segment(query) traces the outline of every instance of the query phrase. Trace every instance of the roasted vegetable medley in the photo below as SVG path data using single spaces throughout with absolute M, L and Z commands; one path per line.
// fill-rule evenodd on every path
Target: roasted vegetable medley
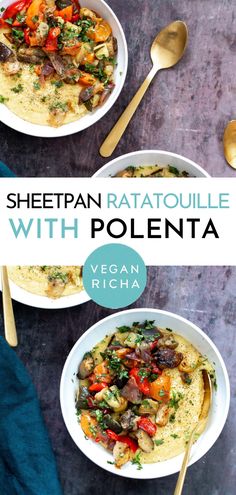
M 184 402 L 184 394 L 187 402 L 192 402 L 190 417 L 184 416 L 188 428 L 198 421 L 203 397 L 202 374 L 199 367 L 203 364 L 202 357 L 191 344 L 173 333 L 171 329 L 160 329 L 156 326 L 154 321 L 146 321 L 143 323 L 135 322 L 130 326 L 124 326 L 117 328 L 116 333 L 107 336 L 89 352 L 85 354 L 78 370 L 79 386 L 76 398 L 76 407 L 81 427 L 86 437 L 94 440 L 113 453 L 115 466 L 119 468 L 130 460 L 141 469 L 141 462 L 155 462 L 155 457 L 144 458 L 162 445 L 168 434 L 172 441 L 178 443 L 178 434 L 182 427 L 174 425 L 175 417 Z M 181 445 L 180 450 L 184 450 L 184 438 Z M 176 455 L 173 448 L 169 456 Z M 196 402 L 194 406 L 194 395 L 198 395 Z M 176 420 L 180 423 L 181 414 Z M 187 354 L 183 349 L 190 349 Z M 193 380 L 193 390 L 190 389 Z
M 189 176 L 188 172 L 184 171 L 179 171 L 179 169 L 174 166 L 170 165 L 166 166 L 156 165 L 146 165 L 142 166 L 137 166 L 139 167 L 129 166 L 123 170 L 117 173 L 115 177 L 132 178 L 155 178 L 160 177 L 158 178 L 164 177 L 173 178 L 177 177 L 182 178 L 190 177 Z
M 18 0 L 3 10 L 0 23 L 5 39 L 1 36 L 0 49 L 0 65 L 5 74 L 11 78 L 17 77 L 16 92 L 23 93 L 25 77 L 21 81 L 21 73 L 26 63 L 29 67 L 34 78 L 34 88 L 35 92 L 42 90 L 49 84 L 53 84 L 56 94 L 49 100 L 47 92 L 45 92 L 49 101 L 44 102 L 40 92 L 41 103 L 47 103 L 50 116 L 49 125 L 58 126 L 63 124 L 67 112 L 73 112 L 74 99 L 70 97 L 70 92 L 68 92 L 68 99 L 65 98 L 65 87 L 63 91 L 63 101 L 59 98 L 62 86 L 69 88 L 72 85 L 77 87 L 77 105 L 84 106 L 89 112 L 103 103 L 114 87 L 114 68 L 116 64 L 117 42 L 113 36 L 111 27 L 108 22 L 97 13 L 85 7 L 81 7 L 78 0 Z M 4 102 L 4 94 L 0 102 Z

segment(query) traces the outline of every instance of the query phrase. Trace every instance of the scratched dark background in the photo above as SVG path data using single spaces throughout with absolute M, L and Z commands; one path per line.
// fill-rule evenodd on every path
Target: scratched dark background
M 235 172 L 223 161 L 222 136 L 226 122 L 236 116 L 236 38 L 235 1 L 228 0 L 110 0 L 109 3 L 118 16 L 124 28 L 129 48 L 129 67 L 126 83 L 121 95 L 112 110 L 92 128 L 70 137 L 55 139 L 45 139 L 28 137 L 0 124 L 0 160 L 4 161 L 20 176 L 89 176 L 106 162 L 97 154 L 100 144 L 150 69 L 149 46 L 154 36 L 164 26 L 177 18 L 187 21 L 190 36 L 188 50 L 177 68 L 159 73 L 115 152 L 114 157 L 130 151 L 148 148 L 159 148 L 182 154 L 196 161 L 213 176 L 234 176 Z M 38 310 L 14 302 L 16 320 L 20 343 L 17 352 L 29 370 L 37 389 L 57 460 L 60 477 L 65 495 L 103 495 L 105 489 L 115 495 L 172 494 L 177 479 L 176 475 L 157 480 L 147 481 L 126 480 L 109 474 L 91 463 L 77 448 L 66 431 L 61 415 L 58 396 L 60 376 L 65 359 L 76 340 L 88 327 L 111 312 L 90 302 L 82 306 L 66 310 L 50 311 Z M 235 419 L 236 412 L 235 397 L 235 374 L 236 268 L 220 267 L 164 267 L 149 269 L 148 283 L 145 292 L 133 307 L 155 307 L 176 312 L 197 324 L 215 341 L 225 360 L 230 374 L 232 390 L 231 412 L 220 438 L 206 456 L 189 469 L 184 489 L 184 495 L 235 495 L 236 470 L 234 461 L 236 448 Z

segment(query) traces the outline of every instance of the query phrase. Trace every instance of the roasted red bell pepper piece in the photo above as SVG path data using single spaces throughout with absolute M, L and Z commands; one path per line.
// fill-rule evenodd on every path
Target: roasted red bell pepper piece
M 138 368 L 132 368 L 129 374 L 135 378 L 137 385 L 140 391 L 145 395 L 149 395 L 150 389 L 150 384 L 147 378 L 140 375 L 139 374 L 140 369 Z
M 80 18 L 79 13 L 77 13 L 73 15 L 71 21 L 73 23 L 77 22 L 79 19 Z
M 9 24 L 4 21 L 3 18 L 0 18 L 0 28 L 8 27 L 9 29 Z
M 51 27 L 49 31 L 45 46 L 45 48 L 47 51 L 51 51 L 53 52 L 58 50 L 58 36 L 59 36 L 61 31 L 59 27 Z
M 29 33 L 30 35 L 30 30 L 29 28 L 25 28 L 24 31 L 24 39 L 26 44 L 30 45 L 30 38 Z
M 138 427 L 143 430 L 150 436 L 154 436 L 156 432 L 157 428 L 157 427 L 150 419 L 146 417 L 141 417 L 137 422 Z
M 154 341 L 150 343 L 150 347 L 151 351 L 156 348 L 156 347 L 158 343 L 158 340 L 160 339 L 158 339 L 154 340 Z
M 107 436 L 111 439 L 115 441 L 118 441 L 124 443 L 129 447 L 132 452 L 136 452 L 138 448 L 138 444 L 132 439 L 128 436 L 118 435 L 116 433 L 109 429 L 107 429 L 106 432 Z
M 94 383 L 90 386 L 89 387 L 89 391 L 93 392 L 95 392 L 93 391 L 98 392 L 102 390 L 107 387 L 107 383 L 101 382 L 99 383 Z
M 161 370 L 155 365 L 153 366 L 152 367 L 151 371 L 154 375 L 155 374 L 161 375 L 162 374 L 162 370 Z
M 109 429 L 107 429 L 106 432 L 107 436 L 111 439 L 115 441 L 119 441 L 119 437 L 116 433 Z
M 19 13 L 22 11 L 26 11 L 31 3 L 33 1 L 31 0 L 17 0 L 17 1 L 8 6 L 4 12 L 2 16 L 2 19 L 6 19 L 13 18 Z

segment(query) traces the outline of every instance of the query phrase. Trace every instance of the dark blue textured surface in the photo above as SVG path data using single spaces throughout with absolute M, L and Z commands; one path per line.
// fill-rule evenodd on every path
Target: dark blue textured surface
M 58 480 L 54 457 L 48 436 L 43 421 L 35 389 L 28 373 L 19 359 L 3 338 L 0 336 L 0 489 L 1 495 L 62 495 Z

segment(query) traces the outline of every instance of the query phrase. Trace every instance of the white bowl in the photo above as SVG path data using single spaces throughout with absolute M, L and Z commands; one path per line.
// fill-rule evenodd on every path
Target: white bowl
M 88 351 L 107 334 L 113 333 L 117 326 L 130 325 L 134 321 L 155 320 L 159 327 L 170 327 L 178 334 L 183 336 L 195 346 L 202 354 L 207 356 L 209 360 L 214 366 L 216 372 L 217 390 L 213 390 L 213 399 L 206 429 L 193 446 L 190 461 L 190 465 L 200 459 L 213 445 L 222 431 L 228 414 L 230 399 L 230 388 L 228 374 L 223 360 L 215 345 L 204 332 L 191 322 L 175 314 L 159 310 L 142 308 L 144 309 L 135 309 L 119 312 L 105 318 L 94 325 L 81 336 L 72 349 L 65 363 L 61 379 L 60 390 L 60 400 L 63 417 L 67 428 L 73 440 L 83 453 L 97 465 L 112 473 L 128 478 L 149 479 L 157 478 L 169 475 L 179 471 L 183 460 L 183 454 L 162 462 L 151 464 L 144 464 L 142 470 L 136 470 L 135 466 L 129 463 L 124 466 L 119 470 L 113 465 L 106 463 L 113 460 L 112 455 L 99 445 L 91 440 L 86 440 L 75 413 L 75 393 L 79 383 L 76 377 L 78 366 L 83 357 L 84 353 Z
M 188 172 L 190 176 L 199 177 L 210 177 L 208 173 L 201 167 L 191 160 L 180 155 L 171 152 L 159 150 L 142 150 L 123 155 L 109 162 L 98 170 L 92 177 L 101 177 L 105 178 L 116 175 L 119 172 L 124 169 L 128 166 L 133 166 L 135 167 L 147 165 L 153 165 L 157 164 L 164 165 L 170 165 L 174 166 L 180 170 Z
M 43 137 L 58 137 L 70 135 L 83 130 L 94 124 L 106 114 L 114 104 L 118 97 L 123 87 L 126 77 L 128 62 L 128 54 L 127 45 L 124 33 L 120 23 L 113 11 L 106 3 L 104 0 L 82 0 L 82 6 L 85 6 L 95 11 L 108 21 L 111 26 L 114 35 L 117 39 L 118 44 L 117 65 L 115 72 L 115 87 L 110 95 L 102 106 L 98 108 L 93 112 L 88 114 L 76 121 L 57 128 L 35 124 L 26 121 L 16 115 L 4 105 L 1 105 L 0 120 L 5 124 L 18 131 L 32 136 Z M 2 0 L 1 7 L 6 7 L 13 3 L 13 0 Z
M 85 290 L 71 295 L 61 297 L 57 299 L 52 299 L 46 296 L 42 296 L 29 292 L 24 289 L 20 287 L 10 280 L 9 279 L 11 295 L 12 299 L 23 304 L 33 307 L 44 309 L 61 309 L 71 307 L 82 304 L 90 300 L 90 298 Z M 0 290 L 2 288 L 0 279 Z

